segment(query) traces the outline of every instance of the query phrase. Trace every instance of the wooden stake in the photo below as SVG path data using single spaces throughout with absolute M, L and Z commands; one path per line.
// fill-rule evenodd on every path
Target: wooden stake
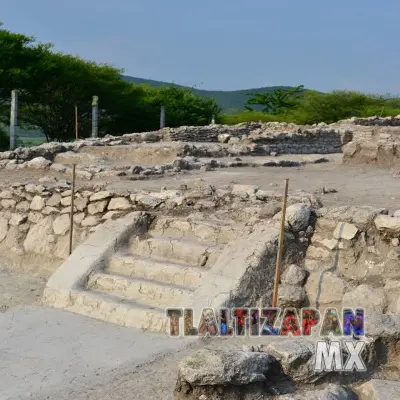
M 274 282 L 274 286 L 272 303 L 272 307 L 277 307 L 278 297 L 278 289 L 280 276 L 280 272 L 283 253 L 284 245 L 284 235 L 285 227 L 286 207 L 287 201 L 288 187 L 289 179 L 285 179 L 285 185 L 284 194 L 282 200 L 282 213 L 280 231 L 277 256 Z
M 73 227 L 74 207 L 74 202 L 75 182 L 75 174 L 76 164 L 72 164 L 72 181 L 71 196 L 71 200 L 70 219 L 70 226 L 69 245 L 69 253 L 71 256 L 72 251 L 73 239 Z
M 76 104 L 75 106 L 75 132 L 76 140 L 78 140 L 78 108 Z

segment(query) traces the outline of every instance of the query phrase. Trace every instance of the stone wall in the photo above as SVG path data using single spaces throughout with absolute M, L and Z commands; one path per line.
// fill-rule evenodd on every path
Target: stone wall
M 314 126 L 301 126 L 293 124 L 279 123 L 256 123 L 252 122 L 239 124 L 234 126 L 223 125 L 193 126 L 174 128 L 166 128 L 157 132 L 134 133 L 117 136 L 108 135 L 104 138 L 79 140 L 75 142 L 61 143 L 52 142 L 29 148 L 18 148 L 14 150 L 0 153 L 0 162 L 4 164 L 11 160 L 15 163 L 27 162 L 39 157 L 42 157 L 49 161 L 54 162 L 57 154 L 68 152 L 77 153 L 82 147 L 95 146 L 116 146 L 165 141 L 183 142 L 218 143 L 226 143 L 231 145 L 246 144 L 253 144 L 260 149 L 264 148 L 263 155 L 272 152 L 277 152 L 281 154 L 302 154 L 317 153 L 324 154 L 341 152 L 341 146 L 353 139 L 353 130 L 358 132 L 355 125 L 350 123 L 345 124 L 346 128 L 342 129 L 340 125 L 332 126 L 321 124 Z
M 332 208 L 322 208 L 317 211 L 317 220 L 313 237 L 307 251 L 304 267 L 310 274 L 305 285 L 309 301 L 312 306 L 322 307 L 335 306 L 365 307 L 367 313 L 400 313 L 400 272 L 399 268 L 400 250 L 400 214 L 397 210 L 393 216 L 388 215 L 388 210 L 364 206 L 364 207 L 343 206 Z
M 347 143 L 352 140 L 353 136 L 349 130 L 335 128 L 331 128 L 325 124 L 315 127 L 302 127 L 294 124 L 274 123 L 245 123 L 233 126 L 223 125 L 213 125 L 201 127 L 190 127 L 168 128 L 163 130 L 164 138 L 169 140 L 187 142 L 219 142 L 233 144 L 238 144 L 242 140 L 252 143 L 258 146 L 258 150 L 260 154 L 270 154 L 272 151 L 280 154 L 319 154 L 340 153 L 342 145 Z
M 60 181 L 54 184 L 44 185 L 29 184 L 23 185 L 17 183 L 7 187 L 0 187 L 0 247 L 9 250 L 16 255 L 35 254 L 49 258 L 64 259 L 68 256 L 71 200 L 71 191 L 69 183 Z M 237 200 L 241 205 L 255 202 L 261 204 L 280 197 L 279 193 L 264 191 L 253 188 L 251 197 L 239 184 L 219 190 L 206 187 L 177 190 L 164 190 L 152 193 L 145 192 L 135 193 L 105 191 L 99 185 L 76 191 L 74 199 L 74 228 L 73 243 L 75 247 L 107 220 L 121 217 L 132 211 L 162 210 L 167 213 L 179 209 L 179 213 L 199 211 L 205 209 L 217 209 L 225 206 L 229 207 Z M 301 193 L 290 197 L 289 204 L 300 200 L 318 202 L 312 195 Z
M 355 124 L 365 126 L 400 126 L 400 114 L 399 116 L 391 117 L 383 117 L 385 118 L 375 116 L 367 118 L 352 118 L 351 121 Z
M 344 146 L 343 147 L 343 163 L 350 165 L 372 165 L 384 168 L 398 168 L 400 165 L 400 156 L 399 152 L 400 136 L 395 128 L 387 128 L 389 131 L 374 134 L 367 138 L 357 138 Z

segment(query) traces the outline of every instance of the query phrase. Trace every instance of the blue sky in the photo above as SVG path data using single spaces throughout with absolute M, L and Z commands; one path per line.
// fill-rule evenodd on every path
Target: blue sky
M 304 85 L 318 90 L 349 89 L 368 92 L 400 94 L 400 0 L 337 0 L 333 1 L 315 0 L 198 0 L 65 0 L 24 0 L 12 1 L 0 0 L 7 4 L 1 8 L 0 20 L 4 23 L 4 28 L 36 36 L 40 41 L 53 43 L 56 49 L 92 60 L 111 64 L 124 69 L 127 75 L 176 83 L 205 89 L 230 90 L 276 85 Z

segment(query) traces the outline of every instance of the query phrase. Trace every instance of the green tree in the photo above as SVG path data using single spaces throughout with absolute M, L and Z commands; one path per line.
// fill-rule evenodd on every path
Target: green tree
M 0 126 L 0 151 L 5 151 L 9 149 L 9 138 L 6 132 Z
M 31 71 L 41 62 L 43 55 L 47 52 L 50 47 L 48 44 L 36 44 L 34 38 L 21 34 L 14 33 L 4 29 L 0 29 L 0 121 L 8 124 L 10 99 L 12 90 L 17 89 L 21 91 L 30 91 L 40 83 L 31 79 Z
M 305 86 L 301 85 L 291 89 L 287 89 L 279 88 L 270 93 L 266 92 L 264 93 L 259 93 L 249 94 L 250 97 L 245 104 L 245 108 L 250 111 L 254 111 L 249 105 L 255 105 L 263 107 L 262 111 L 266 113 L 277 114 L 287 111 L 296 107 L 298 103 L 299 99 L 304 93 L 304 87 Z
M 156 109 L 159 116 L 160 108 L 164 104 L 166 111 L 166 125 L 170 127 L 186 126 L 207 125 L 211 122 L 212 115 L 217 117 L 220 112 L 220 108 L 216 104 L 215 100 L 211 99 L 204 99 L 194 94 L 191 90 L 172 86 L 168 87 L 165 87 L 153 89 L 148 92 L 150 102 Z M 157 124 L 159 124 L 158 119 Z

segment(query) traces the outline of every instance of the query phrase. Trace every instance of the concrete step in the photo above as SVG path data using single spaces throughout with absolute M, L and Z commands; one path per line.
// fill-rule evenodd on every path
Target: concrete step
M 155 259 L 141 257 L 130 254 L 126 255 L 114 255 L 111 260 L 106 272 L 121 275 L 138 278 L 142 278 L 154 280 L 165 284 L 180 285 L 190 288 L 196 288 L 207 273 L 206 269 L 199 267 L 191 267 L 187 265 L 156 261 Z
M 218 256 L 222 249 L 222 247 L 217 245 L 209 245 L 183 237 L 184 238 L 156 236 L 158 237 L 139 238 L 135 237 L 131 244 L 131 252 L 143 257 L 150 257 L 159 260 L 167 260 L 176 263 L 186 264 L 199 267 L 211 266 Z
M 133 327 L 144 330 L 155 332 L 166 332 L 168 326 L 168 319 L 165 314 L 165 310 L 160 308 L 149 308 L 137 302 L 127 300 L 108 294 L 85 291 L 80 291 L 76 290 L 71 293 L 71 303 L 64 309 L 78 314 L 115 324 L 128 327 Z
M 191 219 L 190 217 L 184 219 L 165 216 L 161 216 L 156 219 L 151 228 L 150 233 L 154 236 L 179 237 L 184 237 L 195 239 L 202 242 L 221 244 L 225 244 L 236 238 L 239 233 L 233 228 L 232 224 L 221 221 L 211 221 Z
M 190 294 L 190 290 L 181 286 L 171 285 L 157 282 L 151 280 L 138 278 L 134 279 L 119 275 L 103 273 L 93 273 L 89 278 L 87 288 L 92 291 L 109 293 L 118 297 L 139 302 L 153 307 L 175 307 L 182 306 L 183 298 Z

